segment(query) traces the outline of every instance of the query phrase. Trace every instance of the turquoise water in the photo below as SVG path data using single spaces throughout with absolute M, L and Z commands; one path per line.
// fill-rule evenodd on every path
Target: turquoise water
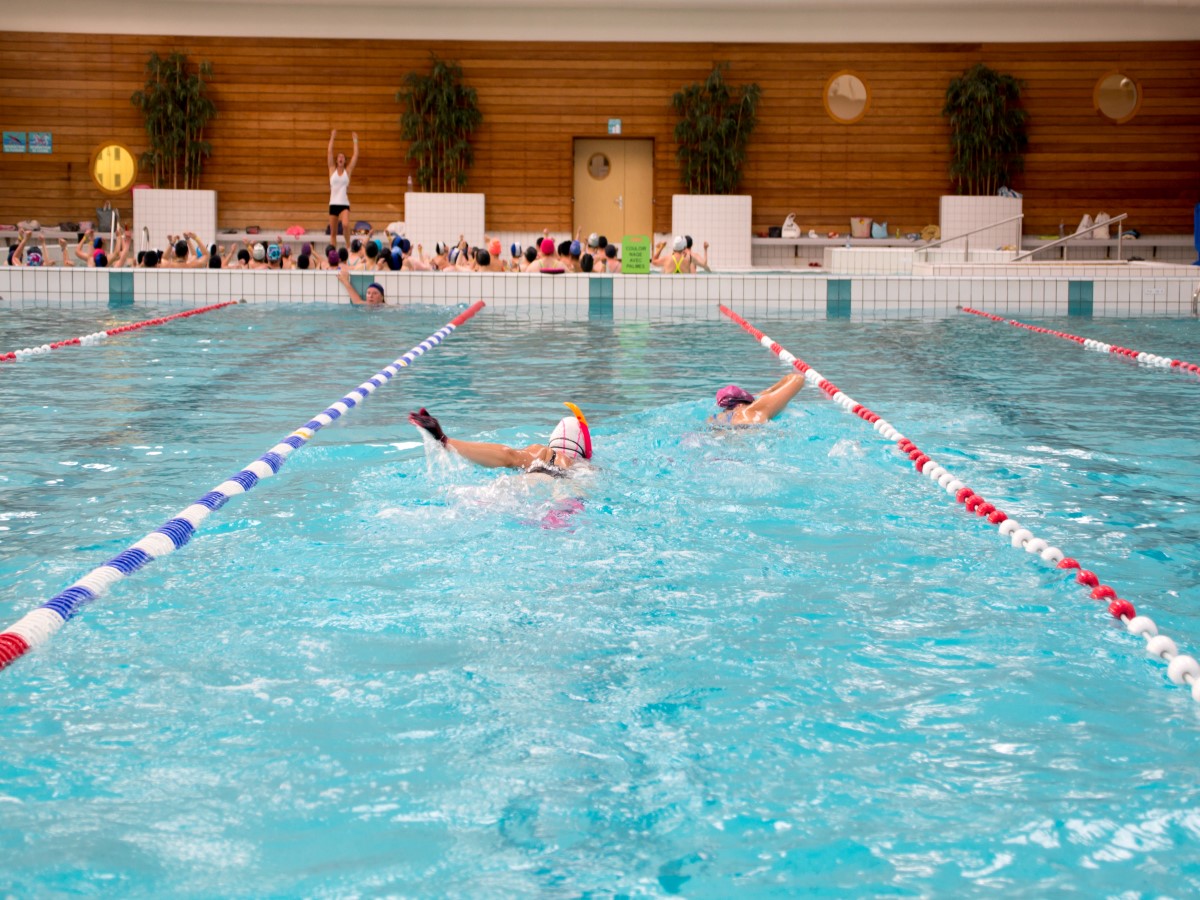
M 1184 896 L 1200 890 L 1198 706 L 1084 590 L 966 515 L 865 424 L 808 387 L 774 425 L 748 433 L 712 434 L 704 425 L 714 390 L 732 380 L 755 390 L 777 379 L 783 367 L 728 322 L 533 325 L 486 311 L 293 456 L 280 473 L 212 515 L 187 547 L 126 579 L 0 676 L 5 751 L 0 758 L 0 877 L 13 895 L 228 896 L 1028 896 Z M 0 369 L 0 624 L 7 625 L 154 528 L 446 322 L 455 311 L 235 307 Z M 1190 653 L 1200 652 L 1197 379 L 1136 366 L 966 315 L 945 321 L 870 323 L 756 319 L 756 325 L 890 421 L 978 492 L 1098 572 Z M 427 454 L 405 414 L 427 405 L 451 436 L 519 444 L 545 439 L 566 400 L 579 402 L 593 423 L 597 468 L 552 486 Z M 179 310 L 170 306 L 121 310 L 26 310 L 4 317 L 0 350 L 22 347 Z M 1193 361 L 1200 359 L 1200 325 L 1193 321 L 1063 321 L 1039 323 Z

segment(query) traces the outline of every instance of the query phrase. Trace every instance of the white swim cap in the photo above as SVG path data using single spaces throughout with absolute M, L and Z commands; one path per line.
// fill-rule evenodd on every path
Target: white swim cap
M 683 252 L 687 247 L 687 242 L 685 237 L 681 235 L 676 235 L 674 240 L 673 247 L 676 252 Z
M 590 434 L 585 421 L 576 417 L 564 417 L 556 426 L 549 439 L 548 445 L 551 450 L 564 453 L 572 459 L 582 456 L 586 459 L 590 458 L 592 454 Z

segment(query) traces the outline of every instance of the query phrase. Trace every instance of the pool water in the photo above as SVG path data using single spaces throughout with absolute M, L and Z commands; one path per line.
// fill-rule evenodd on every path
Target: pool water
M 280 473 L 212 515 L 186 547 L 119 583 L 40 648 L 1 672 L 0 876 L 15 896 L 104 893 L 126 896 L 974 896 L 1183 896 L 1200 891 L 1200 763 L 1194 749 L 1200 707 L 1085 590 L 960 509 L 889 443 L 809 386 L 772 426 L 732 434 L 706 428 L 713 392 L 730 381 L 759 390 L 785 371 L 767 351 L 726 321 L 534 324 L 485 311 L 293 456 Z M 239 306 L 0 367 L 0 624 L 9 624 L 159 525 L 449 320 L 458 311 Z M 1200 651 L 1197 381 L 965 315 L 951 320 L 874 323 L 773 319 L 753 323 L 888 420 L 979 493 L 1095 570 L 1190 653 Z M 571 399 L 592 421 L 596 468 L 556 483 L 472 467 L 425 445 L 405 415 L 426 405 L 452 437 L 521 444 L 545 439 Z M 121 310 L 24 310 L 4 321 L 4 351 L 177 311 L 169 305 Z M 1064 321 L 1039 323 L 1188 360 L 1200 360 L 1200 325 L 1193 321 Z

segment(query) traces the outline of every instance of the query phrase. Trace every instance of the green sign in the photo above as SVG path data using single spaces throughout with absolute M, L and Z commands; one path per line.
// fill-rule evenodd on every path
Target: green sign
M 650 274 L 651 246 L 651 240 L 649 236 L 643 235 L 627 235 L 623 237 L 622 248 L 621 272 L 625 274 Z

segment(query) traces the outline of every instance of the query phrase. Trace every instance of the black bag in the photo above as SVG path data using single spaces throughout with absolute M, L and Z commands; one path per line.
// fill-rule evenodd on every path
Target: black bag
M 119 221 L 119 212 L 113 209 L 110 201 L 106 201 L 104 205 L 96 208 L 97 219 L 96 226 L 96 230 L 100 232 L 111 232 L 114 228 L 117 221 Z

